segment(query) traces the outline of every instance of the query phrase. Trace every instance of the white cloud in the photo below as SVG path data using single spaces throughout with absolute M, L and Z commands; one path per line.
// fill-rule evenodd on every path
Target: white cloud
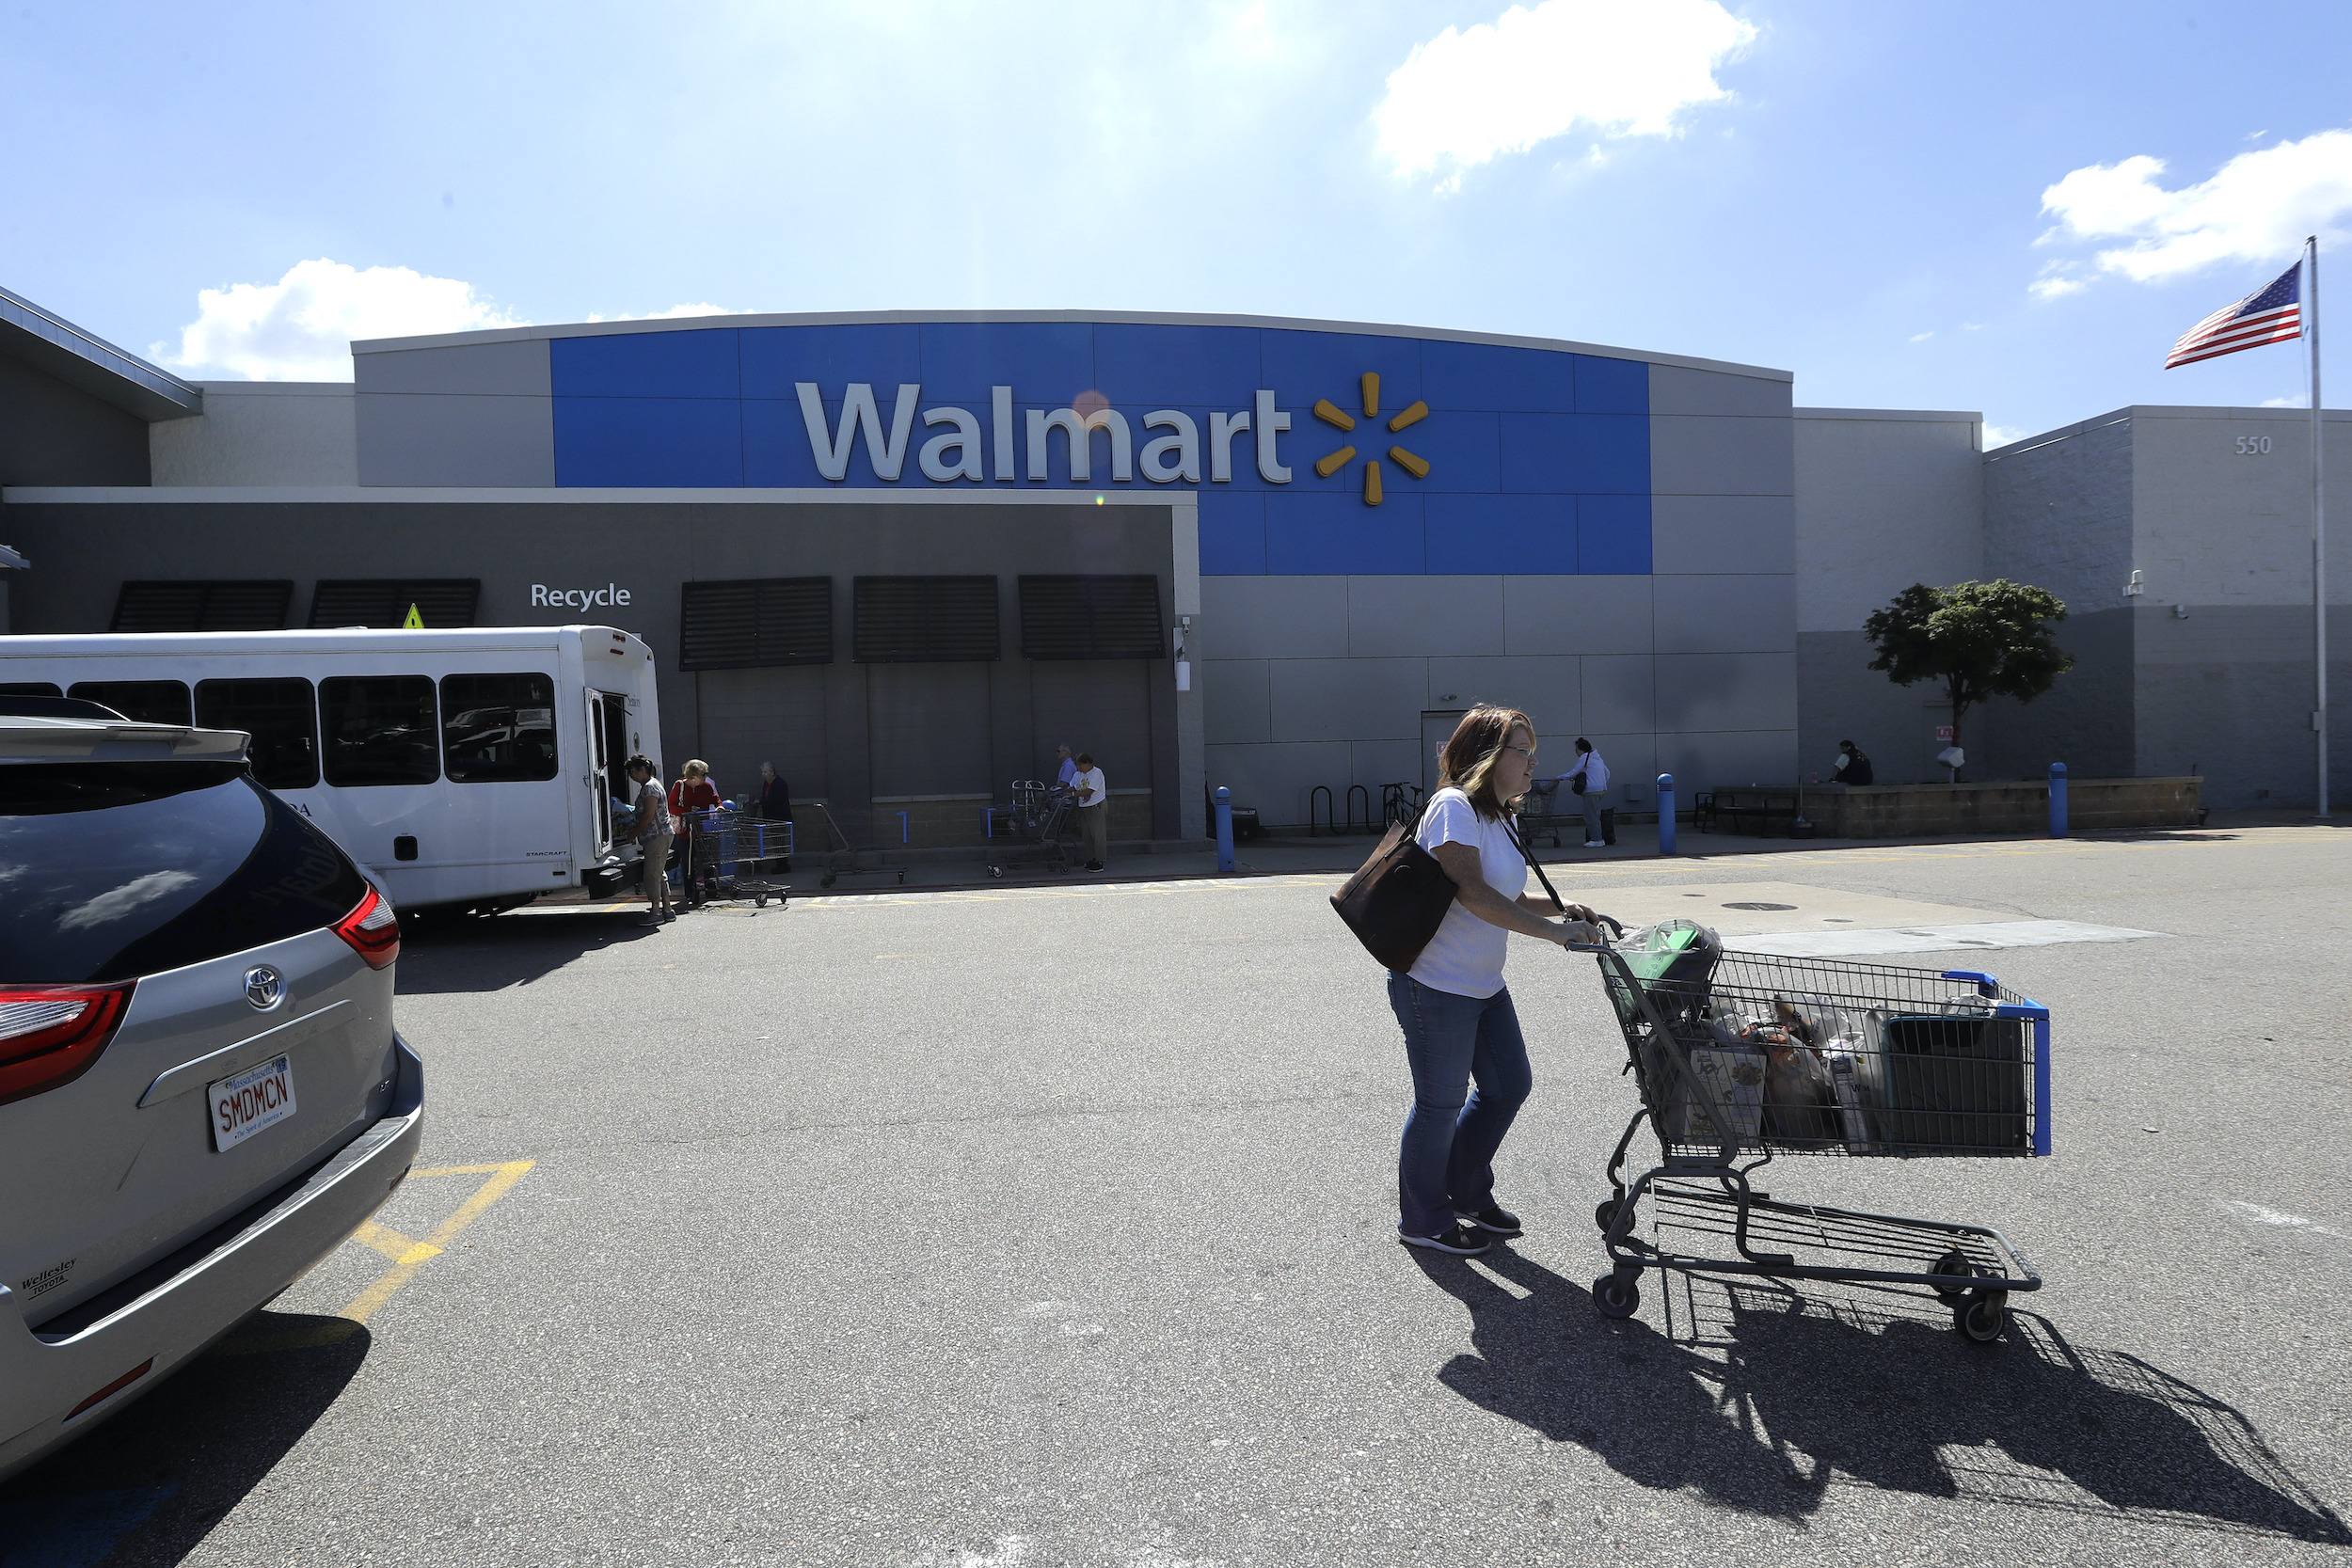
M 2128 241 L 2096 254 L 2098 269 L 2139 282 L 2162 281 L 2226 261 L 2284 265 L 2310 233 L 2318 232 L 2324 245 L 2344 236 L 2344 222 L 2352 216 L 2352 131 L 2335 130 L 2239 154 L 2203 182 L 2167 190 L 2157 180 L 2168 168 L 2164 161 L 2145 154 L 2075 169 L 2042 193 L 2042 209 L 2059 221 L 2042 240 Z M 2034 292 L 2049 298 L 2038 281 Z
M 165 363 L 186 371 L 211 371 L 247 380 L 351 380 L 350 341 L 514 326 L 526 324 L 485 300 L 466 281 L 424 276 L 405 267 L 356 268 L 322 257 L 297 262 L 277 283 L 244 283 L 199 292 L 199 317 L 183 328 L 176 354 L 158 343 L 151 351 Z
M 739 311 L 707 303 L 675 305 L 665 309 L 642 314 L 627 313 L 603 314 L 592 313 L 586 318 L 589 323 L 663 320 L 754 313 L 749 311 Z
M 2277 396 L 2262 400 L 2258 406 L 2282 408 L 2303 408 L 2308 406 L 2308 396 L 2299 394 L 2289 396 Z
M 1494 23 L 1445 30 L 1417 47 L 1388 79 L 1386 97 L 1375 112 L 1379 150 L 1402 178 L 1452 168 L 1445 189 L 1457 184 L 1462 171 L 1503 154 L 1521 152 L 1583 124 L 1604 136 L 1673 135 L 1681 110 L 1730 96 L 1714 79 L 1714 69 L 1745 50 L 1757 30 L 1713 0 L 1650 0 L 1636 6 L 1617 0 L 1545 0 L 1532 9 L 1514 5 Z
M 2055 275 L 2046 275 L 2028 283 L 2028 291 L 2037 300 L 2047 301 L 2057 299 L 2087 288 L 2088 284 L 2081 279 Z
M 1988 421 L 1982 425 L 1981 450 L 1987 451 L 2025 438 L 2030 432 L 1998 425 Z
M 1934 330 L 1931 329 L 1911 335 L 1907 341 L 1914 343 L 1921 342 L 1929 340 L 1935 336 Z

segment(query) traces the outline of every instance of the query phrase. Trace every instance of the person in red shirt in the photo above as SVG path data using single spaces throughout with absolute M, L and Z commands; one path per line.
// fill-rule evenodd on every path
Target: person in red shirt
M 676 831 L 684 890 L 690 907 L 706 901 L 711 895 L 717 877 L 720 841 L 707 814 L 723 804 L 706 762 L 698 759 L 687 762 L 681 778 L 670 786 L 668 801 Z

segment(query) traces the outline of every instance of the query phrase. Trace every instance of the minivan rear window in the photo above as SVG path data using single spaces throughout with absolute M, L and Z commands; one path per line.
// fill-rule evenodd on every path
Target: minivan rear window
M 331 925 L 357 906 L 366 892 L 365 879 L 334 842 L 259 785 L 238 762 L 72 763 L 0 766 L 0 983 L 91 984 L 135 977 L 220 958 Z

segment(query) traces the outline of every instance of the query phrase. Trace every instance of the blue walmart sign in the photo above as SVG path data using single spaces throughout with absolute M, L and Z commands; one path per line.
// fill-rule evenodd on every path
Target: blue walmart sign
M 1198 493 L 1202 572 L 1209 574 L 1647 574 L 1651 568 L 1647 364 L 1549 350 L 1276 327 L 1167 324 L 943 322 L 699 328 L 554 339 L 550 343 L 557 479 L 559 486 L 986 488 L 1037 493 L 1181 488 Z

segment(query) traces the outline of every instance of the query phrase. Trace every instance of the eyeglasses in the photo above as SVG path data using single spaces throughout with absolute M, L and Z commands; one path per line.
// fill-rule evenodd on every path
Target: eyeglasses
M 1523 748 L 1506 745 L 1503 750 L 1518 754 L 1533 762 L 1536 755 L 1536 748 L 1533 747 Z

